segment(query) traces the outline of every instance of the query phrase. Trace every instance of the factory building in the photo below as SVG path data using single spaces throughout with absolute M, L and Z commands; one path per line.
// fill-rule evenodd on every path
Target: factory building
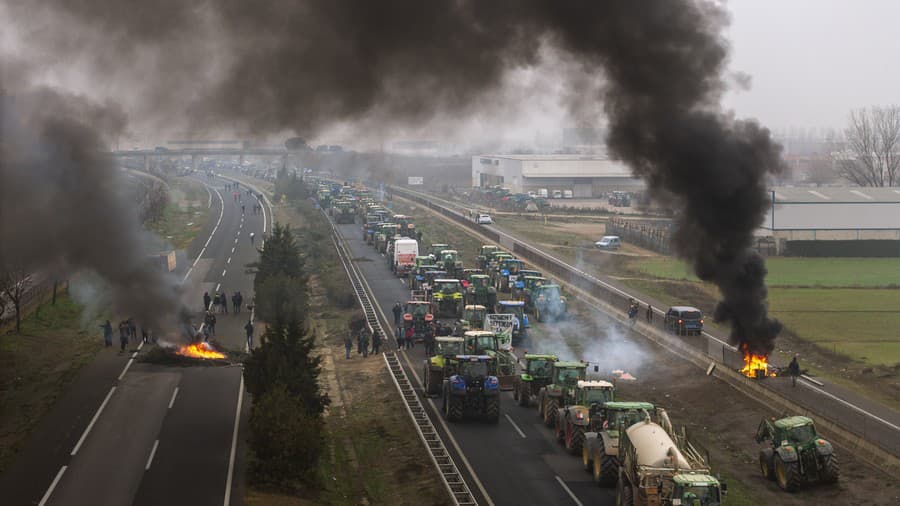
M 577 155 L 479 155 L 472 157 L 472 183 L 473 187 L 500 186 L 510 189 L 514 193 L 538 192 L 545 188 L 551 196 L 554 191 L 572 191 L 571 195 L 577 198 L 599 197 L 611 191 L 641 191 L 644 187 L 644 183 L 633 176 L 630 169 L 622 162 L 605 158 Z
M 816 254 L 815 251 L 828 252 L 828 256 L 893 256 L 892 252 L 900 252 L 900 188 L 844 187 L 775 187 L 770 189 L 771 205 L 764 222 L 757 235 L 774 238 L 780 254 Z

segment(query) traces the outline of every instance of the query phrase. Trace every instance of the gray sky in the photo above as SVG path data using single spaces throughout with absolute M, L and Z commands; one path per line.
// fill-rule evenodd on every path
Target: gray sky
M 739 116 L 755 117 L 774 130 L 793 126 L 812 127 L 833 126 L 843 128 L 850 108 L 900 103 L 900 66 L 897 59 L 900 54 L 900 2 L 893 0 L 730 0 L 727 5 L 732 14 L 732 25 L 727 34 L 732 44 L 732 69 L 752 75 L 752 88 L 748 91 L 732 92 L 725 98 L 725 106 L 733 108 Z

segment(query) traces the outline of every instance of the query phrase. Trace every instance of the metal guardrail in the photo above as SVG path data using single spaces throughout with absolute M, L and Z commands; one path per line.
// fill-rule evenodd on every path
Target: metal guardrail
M 477 505 L 476 501 L 434 426 L 431 422 L 425 409 L 401 365 L 397 354 L 393 351 L 384 351 L 383 356 L 395 385 L 400 393 L 407 411 L 433 463 L 439 472 L 454 504 L 464 506 Z M 332 230 L 332 239 L 343 267 L 349 278 L 355 295 L 363 310 L 370 330 L 381 337 L 381 342 L 386 344 L 391 342 L 378 319 L 374 306 L 361 281 L 362 277 L 353 263 L 352 258 L 337 230 L 323 211 L 324 215 Z

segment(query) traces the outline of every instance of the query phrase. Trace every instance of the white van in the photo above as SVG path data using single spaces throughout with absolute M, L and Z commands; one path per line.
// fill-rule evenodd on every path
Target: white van
M 418 243 L 415 239 L 403 238 L 397 238 L 393 244 L 393 256 L 392 269 L 397 276 L 406 276 L 415 265 L 415 260 L 419 253 Z
M 546 188 L 542 188 L 538 190 L 538 197 L 543 198 L 548 198 L 548 191 Z
M 562 191 L 560 190 L 553 190 L 553 198 L 556 199 L 561 199 L 562 197 Z
M 563 193 L 563 198 L 567 199 L 571 199 L 574 197 L 573 192 L 572 190 L 564 190 Z
M 600 241 L 595 242 L 595 246 L 599 249 L 616 250 L 620 248 L 621 242 L 619 236 L 603 236 Z

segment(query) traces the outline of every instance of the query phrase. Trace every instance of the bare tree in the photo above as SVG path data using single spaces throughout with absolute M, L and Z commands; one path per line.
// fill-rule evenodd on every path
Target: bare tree
M 139 218 L 144 223 L 152 223 L 156 222 L 163 217 L 165 209 L 169 202 L 169 196 L 165 185 L 158 181 L 153 180 L 148 182 L 143 182 L 138 186 Z
M 845 131 L 846 141 L 846 151 L 837 157 L 838 172 L 840 176 L 857 185 L 882 187 L 887 186 L 896 186 L 900 181 L 900 123 L 900 107 L 893 105 L 886 107 L 875 107 L 851 111 L 849 125 Z
M 16 333 L 21 333 L 21 328 L 22 306 L 25 296 L 31 287 L 32 283 L 31 273 L 24 266 L 18 265 L 12 266 L 6 265 L 0 273 L 0 290 L 14 309 L 16 324 Z

